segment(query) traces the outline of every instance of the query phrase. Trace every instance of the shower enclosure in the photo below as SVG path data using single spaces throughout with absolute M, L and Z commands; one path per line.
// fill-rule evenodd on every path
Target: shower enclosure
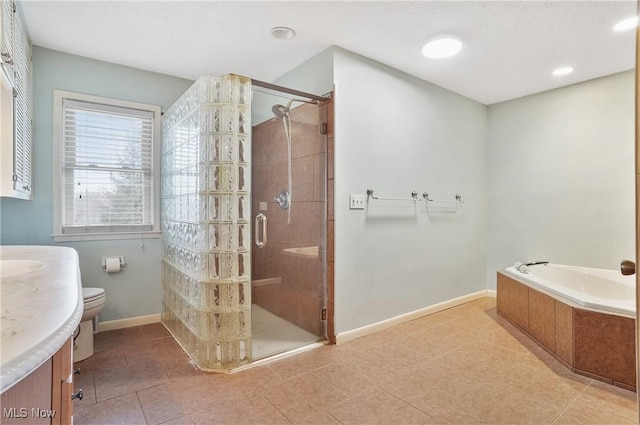
M 254 86 L 252 112 L 252 216 L 260 216 L 259 226 L 266 220 L 267 244 L 261 245 L 262 231 L 257 227 L 257 243 L 252 244 L 253 357 L 257 359 L 288 350 L 325 338 L 326 332 L 323 317 L 326 300 L 326 135 L 322 134 L 323 109 L 318 100 L 303 97 L 300 93 L 293 95 Z
M 202 370 L 229 370 L 249 363 L 253 360 L 325 338 L 322 316 L 325 300 L 325 255 L 324 230 L 326 226 L 326 145 L 320 132 L 320 108 L 308 98 L 292 101 L 273 90 L 252 88 L 251 79 L 233 75 L 202 77 L 164 114 L 162 126 L 162 170 L 161 175 L 163 322 Z M 285 209 L 275 200 L 282 191 L 288 192 L 288 204 Z M 274 105 L 282 105 L 282 116 L 273 116 Z M 277 99 L 268 106 L 268 117 L 262 113 L 263 103 Z

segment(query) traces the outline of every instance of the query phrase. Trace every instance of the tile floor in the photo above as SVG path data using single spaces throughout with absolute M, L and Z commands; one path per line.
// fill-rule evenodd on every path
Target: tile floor
M 485 298 L 415 320 L 339 346 L 327 346 L 233 374 L 200 373 L 160 323 L 96 334 L 96 353 L 91 358 L 76 364 L 83 371 L 77 377 L 77 388 L 84 388 L 85 399 L 75 402 L 74 425 L 102 424 L 181 424 L 550 424 L 638 424 L 635 393 L 620 389 L 570 373 L 539 347 L 495 313 L 495 299 Z

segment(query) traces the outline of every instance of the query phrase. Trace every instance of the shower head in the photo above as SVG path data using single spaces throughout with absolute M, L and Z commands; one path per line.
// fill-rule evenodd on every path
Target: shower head
M 294 102 L 306 103 L 311 104 L 319 105 L 318 101 L 311 100 L 297 99 L 290 99 L 285 106 L 280 104 L 277 104 L 272 107 L 272 111 L 276 117 L 282 118 L 289 117 L 290 108 Z
M 272 111 L 276 117 L 280 118 L 284 118 L 284 117 L 289 115 L 289 107 L 284 106 L 279 104 L 277 104 L 272 107 Z

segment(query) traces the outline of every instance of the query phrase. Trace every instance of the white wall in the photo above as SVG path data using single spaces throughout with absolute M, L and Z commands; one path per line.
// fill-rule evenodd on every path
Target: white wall
M 490 229 L 487 271 L 488 287 L 495 287 L 495 272 L 520 260 L 548 260 L 556 263 L 615 269 L 622 258 L 635 258 L 634 143 L 634 70 L 489 106 L 489 149 Z
M 334 52 L 335 112 L 335 321 L 337 333 L 346 331 L 484 289 L 487 239 L 487 108 L 483 105 L 358 55 L 336 48 Z M 465 201 L 459 213 L 428 214 L 424 203 L 371 201 L 365 211 L 348 210 L 349 193 L 364 194 L 369 186 L 380 196 L 409 196 L 411 190 L 431 192 L 433 197 L 451 199 L 459 192 Z
M 334 48 L 330 47 L 313 57 L 304 62 L 300 65 L 277 79 L 274 83 L 280 85 L 313 94 L 322 95 L 329 93 L 333 90 L 334 75 L 333 72 L 333 64 Z
M 304 92 L 321 96 L 330 93 L 333 89 L 333 48 L 328 48 L 304 62 L 292 70 L 286 73 L 274 81 L 274 84 Z M 280 93 L 276 91 L 253 87 L 254 94 L 252 100 L 252 127 L 273 117 L 272 106 L 276 104 L 286 105 L 289 100 L 296 97 L 285 93 Z M 294 107 L 300 105 L 297 102 Z

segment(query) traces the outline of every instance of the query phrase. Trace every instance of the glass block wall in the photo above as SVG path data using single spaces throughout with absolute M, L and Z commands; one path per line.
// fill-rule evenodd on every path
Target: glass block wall
M 233 75 L 202 77 L 164 114 L 162 124 L 162 163 L 161 182 L 163 322 L 200 367 L 207 370 L 228 370 L 251 362 L 250 209 L 251 99 L 251 79 Z

